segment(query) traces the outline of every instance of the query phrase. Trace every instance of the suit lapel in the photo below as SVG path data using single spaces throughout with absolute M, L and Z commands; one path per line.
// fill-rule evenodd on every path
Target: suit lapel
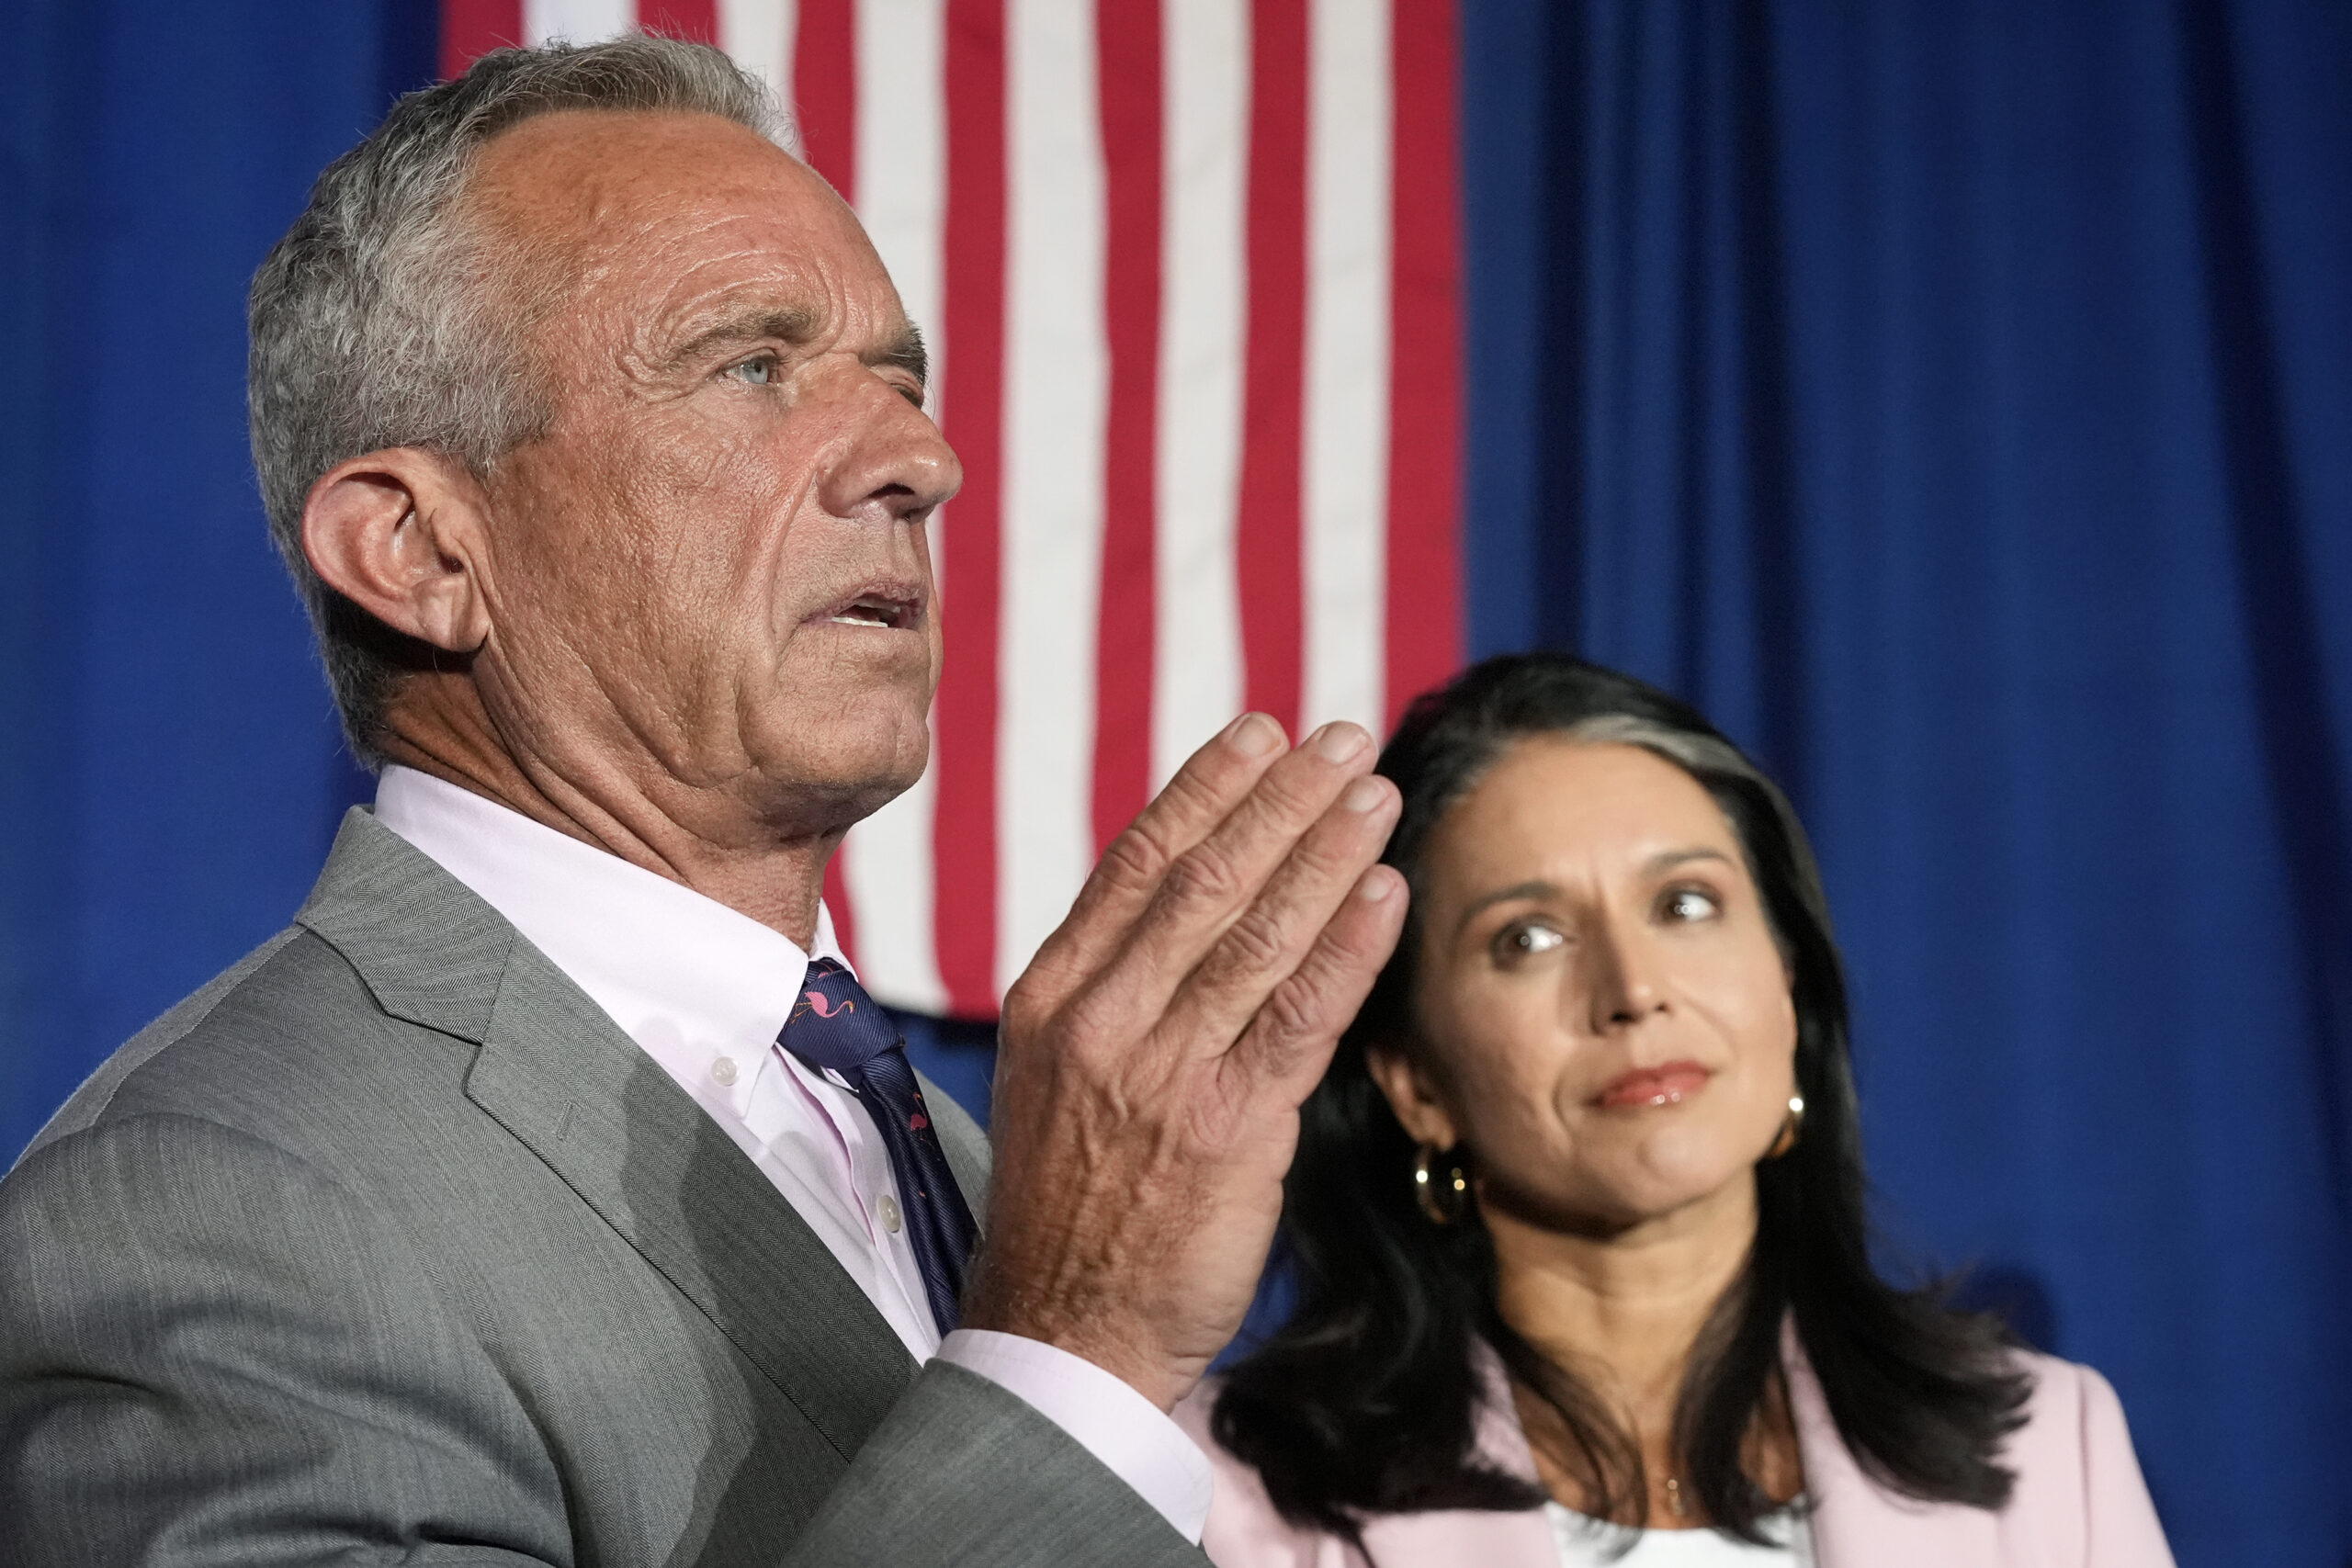
M 1906 1568 L 1984 1568 L 2001 1560 L 1998 1537 L 1999 1514 L 1987 1510 L 1921 1502 L 1894 1494 L 1868 1475 L 1844 1443 L 1791 1316 L 1782 1325 L 1781 1357 L 1812 1513 L 1815 1561 L 1820 1568 L 1853 1568 L 1857 1565 L 1900 1562 Z
M 387 1012 L 480 1043 L 466 1096 L 542 1160 L 571 1190 L 707 1315 L 845 1457 L 854 1454 L 901 1393 L 916 1368 L 894 1332 L 793 1208 L 732 1142 L 595 1004 L 474 894 L 364 812 L 352 812 L 300 921 L 335 945 L 356 966 Z
M 1364 1554 L 1373 1567 L 1438 1562 L 1476 1563 L 1480 1568 L 1555 1568 L 1560 1558 L 1549 1519 L 1541 1508 L 1510 1511 L 1459 1510 L 1378 1516 L 1363 1528 Z M 1520 1424 L 1502 1362 L 1482 1338 L 1472 1345 L 1472 1370 L 1482 1390 L 1477 1416 L 1477 1455 L 1490 1468 L 1532 1483 L 1538 1480 L 1532 1454 Z

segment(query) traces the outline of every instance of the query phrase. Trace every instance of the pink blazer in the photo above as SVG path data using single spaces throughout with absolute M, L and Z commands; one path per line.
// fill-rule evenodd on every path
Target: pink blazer
M 2004 1460 L 2018 1476 L 2010 1505 L 1998 1514 L 1961 1506 L 1922 1504 L 1890 1494 L 1863 1474 L 1839 1438 L 1818 1384 L 1792 1332 L 1783 1351 L 1820 1568 L 2171 1568 L 2173 1562 L 2137 1464 L 2120 1403 L 2109 1383 L 2094 1370 L 2039 1355 L 2027 1358 L 2036 1381 L 2026 1425 L 2010 1438 Z M 1329 1535 L 1290 1526 L 1274 1511 L 1255 1472 L 1214 1443 L 1207 1429 L 1216 1388 L 1205 1384 L 1175 1415 L 1213 1460 L 1216 1485 L 1202 1545 L 1217 1568 L 1430 1568 L 1472 1562 L 1482 1568 L 1558 1568 L 1550 1526 L 1541 1512 L 1453 1511 L 1384 1516 L 1365 1526 L 1362 1553 Z M 1487 1403 L 1479 1445 L 1496 1467 L 1533 1479 L 1533 1460 L 1508 1398 Z

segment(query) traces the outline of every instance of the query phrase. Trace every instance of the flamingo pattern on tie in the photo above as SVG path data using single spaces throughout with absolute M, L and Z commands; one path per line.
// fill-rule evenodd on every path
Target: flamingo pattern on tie
M 888 1154 L 905 1213 L 909 1243 L 922 1276 L 932 1314 L 943 1337 L 956 1327 L 958 1301 L 978 1229 L 944 1156 L 897 1027 L 841 963 L 822 958 L 810 962 L 801 990 L 776 1044 L 810 1066 L 834 1073 L 856 1094 L 873 1122 Z

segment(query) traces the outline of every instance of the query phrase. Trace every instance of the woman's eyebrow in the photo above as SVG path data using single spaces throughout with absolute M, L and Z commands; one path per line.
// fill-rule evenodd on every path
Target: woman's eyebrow
M 1483 910 L 1498 904 L 1521 900 L 1551 898 L 1561 896 L 1562 890 L 1558 884 L 1539 879 L 1520 883 L 1482 895 L 1468 905 L 1457 920 L 1455 930 L 1456 936 Z
M 1482 911 L 1498 904 L 1523 900 L 1537 900 L 1562 897 L 1560 885 L 1544 879 L 1532 879 L 1491 891 L 1469 902 L 1455 924 L 1456 936 Z M 1728 864 L 1731 858 L 1717 849 L 1702 845 L 1664 850 L 1644 861 L 1642 868 L 1645 875 L 1655 876 L 1686 863 L 1709 861 Z
M 1730 864 L 1730 857 L 1712 847 L 1695 846 L 1665 851 L 1650 857 L 1643 865 L 1645 874 L 1656 875 L 1690 862 L 1712 861 Z

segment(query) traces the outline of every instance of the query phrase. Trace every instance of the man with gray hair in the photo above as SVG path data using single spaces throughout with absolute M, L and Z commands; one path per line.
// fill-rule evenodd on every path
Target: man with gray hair
M 413 96 L 326 174 L 253 287 L 251 424 L 270 525 L 310 608 L 352 747 L 381 773 L 375 809 L 352 813 L 296 922 L 126 1045 L 74 1097 L 0 1187 L 0 1554 L 11 1563 L 1129 1563 L 1196 1562 L 1208 1472 L 1168 1415 L 1239 1324 L 1272 1231 L 1302 1101 L 1402 927 L 1403 882 L 1375 862 L 1397 807 L 1362 729 L 1330 725 L 1294 750 L 1271 718 L 1246 715 L 1200 751 L 1114 846 L 1004 1005 L 991 1152 L 966 1116 L 919 1079 L 834 944 L 819 900 L 824 864 L 845 830 L 921 774 L 942 647 L 925 529 L 961 472 L 925 412 L 923 344 L 850 210 L 783 146 L 768 98 L 715 50 L 645 39 L 489 55 L 460 80 Z

